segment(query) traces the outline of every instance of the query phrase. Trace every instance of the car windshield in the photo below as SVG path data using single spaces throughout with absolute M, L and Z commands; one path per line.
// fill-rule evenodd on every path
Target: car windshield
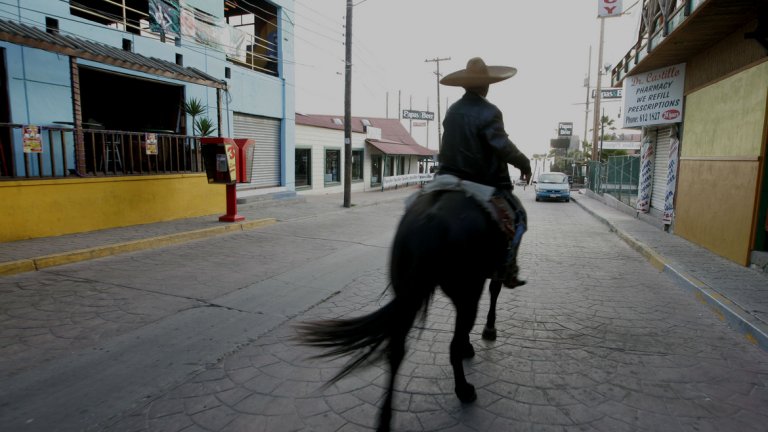
M 567 177 L 561 174 L 540 174 L 538 182 L 541 183 L 567 183 Z

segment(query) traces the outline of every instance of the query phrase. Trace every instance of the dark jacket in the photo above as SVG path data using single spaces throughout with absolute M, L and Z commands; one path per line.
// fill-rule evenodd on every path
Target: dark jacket
M 472 92 L 466 92 L 463 97 L 449 108 L 443 123 L 444 131 L 439 157 L 439 167 L 438 174 L 452 174 L 462 179 L 509 190 L 512 186 L 507 164 L 511 164 L 526 174 L 531 175 L 530 160 L 510 141 L 504 129 L 501 111 L 486 99 Z

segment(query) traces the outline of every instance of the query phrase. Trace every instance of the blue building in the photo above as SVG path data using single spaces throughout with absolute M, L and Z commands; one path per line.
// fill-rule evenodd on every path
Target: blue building
M 223 209 L 223 186 L 207 185 L 200 149 L 200 137 L 204 135 L 254 139 L 255 152 L 248 164 L 252 175 L 249 183 L 237 186 L 254 192 L 294 191 L 294 141 L 293 0 L 5 0 L 0 6 L 0 198 L 25 216 L 0 213 L 0 241 L 45 236 L 216 213 Z

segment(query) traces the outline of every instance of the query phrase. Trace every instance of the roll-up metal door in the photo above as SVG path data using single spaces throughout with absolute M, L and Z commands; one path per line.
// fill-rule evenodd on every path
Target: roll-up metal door
M 281 178 L 281 152 L 280 139 L 281 123 L 279 119 L 262 117 L 239 113 L 234 113 L 234 138 L 250 138 L 255 141 L 252 168 L 251 185 L 258 187 L 266 187 L 279 186 Z
M 667 180 L 671 134 L 673 126 L 661 127 L 657 129 L 656 146 L 654 157 L 653 184 L 651 202 L 651 207 L 658 210 L 663 211 L 665 204 L 665 197 L 667 190 Z

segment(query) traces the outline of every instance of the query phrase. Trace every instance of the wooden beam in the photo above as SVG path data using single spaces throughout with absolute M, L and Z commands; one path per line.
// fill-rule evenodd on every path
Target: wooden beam
M 18 44 L 33 48 L 57 53 L 65 55 L 84 59 L 119 67 L 178 80 L 220 89 L 226 89 L 226 83 L 178 74 L 168 70 L 151 67 L 123 60 L 102 54 L 95 53 L 81 49 L 77 49 L 43 40 L 33 38 L 6 32 L 0 32 L 0 40 Z M 152 59 L 145 57 L 151 61 Z

